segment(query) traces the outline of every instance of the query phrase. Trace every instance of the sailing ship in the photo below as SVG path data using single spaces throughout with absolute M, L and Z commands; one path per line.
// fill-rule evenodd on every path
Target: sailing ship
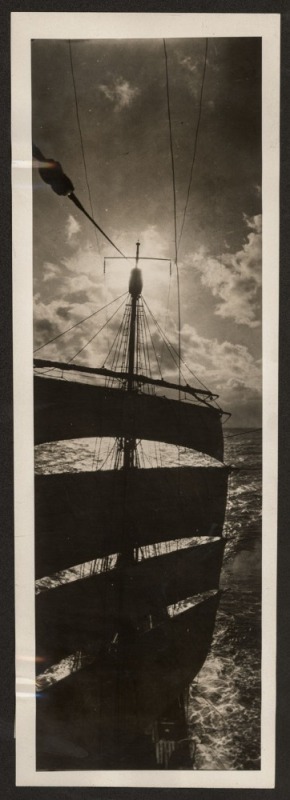
M 183 694 L 202 666 L 210 650 L 220 596 L 219 581 L 225 543 L 223 532 L 227 495 L 228 467 L 223 464 L 223 412 L 217 402 L 217 395 L 183 381 L 180 370 L 177 383 L 155 375 L 150 360 L 149 331 L 138 241 L 130 276 L 124 314 L 110 347 L 110 367 L 35 359 L 35 445 L 86 439 L 114 442 L 101 468 L 85 471 L 35 475 L 35 567 L 37 586 L 43 589 L 36 595 L 36 647 L 38 679 L 36 736 L 37 769 L 71 769 L 156 768 L 156 735 L 160 745 L 160 729 L 168 731 L 168 709 L 182 707 Z M 154 442 L 160 453 L 153 466 L 146 464 L 142 447 Z M 174 446 L 177 456 L 176 463 L 162 463 L 162 447 Z M 205 456 L 203 463 L 195 461 L 196 452 Z M 187 454 L 186 465 L 181 458 L 183 451 Z M 72 568 L 74 580 L 66 579 Z

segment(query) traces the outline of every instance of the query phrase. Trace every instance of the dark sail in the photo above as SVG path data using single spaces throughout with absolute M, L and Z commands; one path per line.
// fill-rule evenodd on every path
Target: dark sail
M 105 367 L 91 367 L 87 365 L 78 365 L 68 362 L 57 362 L 50 359 L 36 359 L 34 361 L 34 365 L 36 369 L 56 369 L 62 372 L 73 372 L 79 375 L 83 373 L 87 377 L 91 375 L 100 376 L 106 378 L 112 378 L 123 382 L 128 380 L 130 374 L 123 370 L 119 371 L 110 369 Z M 192 395 L 196 400 L 213 400 L 218 398 L 218 394 L 213 394 L 210 390 L 198 387 L 193 387 L 187 383 L 179 384 L 163 379 L 154 378 L 148 375 L 143 375 L 139 372 L 132 375 L 132 380 L 139 385 L 150 385 L 160 389 L 168 388 L 180 392 Z
M 139 468 L 138 442 L 144 440 L 184 447 L 223 461 L 222 410 L 210 404 L 216 397 L 206 390 L 181 385 L 181 372 L 178 384 L 141 373 L 139 358 L 140 341 L 145 347 L 144 365 L 148 372 L 141 291 L 142 287 L 138 242 L 136 246 L 136 264 L 131 273 L 129 284 L 130 302 L 127 306 L 119 333 L 123 346 L 122 362 L 114 361 L 114 369 L 91 367 L 91 379 L 114 381 L 115 388 L 78 380 L 65 380 L 64 375 L 76 369 L 72 364 L 40 364 L 50 375 L 35 375 L 35 445 L 76 439 L 109 437 L 115 439 L 114 469 L 35 476 L 36 577 L 41 578 L 36 604 L 36 635 L 37 663 L 40 669 L 39 684 L 45 690 L 37 717 L 38 768 L 48 768 L 46 735 L 48 731 L 57 740 L 72 735 L 75 745 L 90 752 L 94 769 L 97 765 L 97 753 L 102 750 L 101 763 L 104 767 L 104 751 L 121 753 L 124 742 L 128 751 L 181 692 L 202 666 L 209 649 L 219 597 L 218 587 L 225 541 L 222 537 L 227 491 L 228 469 L 224 466 Z M 52 378 L 50 370 L 63 367 L 62 378 Z M 78 720 L 85 729 L 85 739 L 77 732 Z M 52 575 L 57 585 L 48 589 Z M 171 398 L 160 395 L 166 389 Z M 192 400 L 181 400 L 183 393 Z
M 155 396 L 75 382 L 43 378 L 36 376 L 35 381 L 35 444 L 74 438 L 97 437 L 125 437 L 158 441 L 188 447 L 222 460 L 223 456 L 223 441 L 220 411 L 212 407 Z
M 35 478 L 36 577 L 39 578 L 108 554 L 121 552 L 125 526 L 132 528 L 132 545 L 137 547 L 178 538 L 197 536 L 221 536 L 224 519 L 227 493 L 228 468 L 222 467 L 183 467 L 178 468 L 134 469 L 125 474 L 123 470 L 39 475 Z
M 114 634 L 126 620 L 136 629 L 151 616 L 157 620 L 165 612 L 166 607 L 188 597 L 218 588 L 224 545 L 224 540 L 219 539 L 211 542 L 146 559 L 125 569 L 116 568 L 104 573 L 62 585 L 39 594 L 36 599 L 36 628 L 38 648 L 38 656 L 44 656 L 47 662 L 52 663 L 80 649 L 90 654 L 96 654 Z

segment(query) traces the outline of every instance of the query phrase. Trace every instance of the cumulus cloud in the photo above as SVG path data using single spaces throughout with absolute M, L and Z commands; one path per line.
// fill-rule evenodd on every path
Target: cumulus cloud
M 195 58 L 191 55 L 184 56 L 180 51 L 175 52 L 178 64 L 183 69 L 183 80 L 187 83 L 188 90 L 193 97 L 197 100 L 200 98 L 201 82 L 205 61 L 205 49 L 203 44 L 200 52 Z M 215 106 L 213 100 L 204 100 L 203 103 L 211 109 Z M 207 58 L 207 70 L 210 65 L 208 55 Z
M 43 269 L 42 276 L 42 280 L 44 283 L 55 280 L 58 280 L 60 273 L 60 269 L 59 265 L 51 262 L 45 262 Z
M 34 303 L 34 349 L 42 348 L 36 353 L 36 358 L 46 358 L 57 361 L 68 361 L 80 351 L 80 357 L 81 363 L 87 363 L 101 366 L 112 342 L 121 319 L 123 309 L 118 309 L 121 301 L 113 303 L 109 311 L 102 309 L 103 303 L 100 296 L 95 297 L 95 302 L 70 302 L 59 297 L 45 304 L 37 294 Z M 106 328 L 106 321 L 116 311 L 116 315 L 110 328 L 110 338 L 109 343 Z
M 118 298 L 120 294 L 126 294 L 128 280 L 120 279 L 120 291 L 116 288 L 114 280 L 110 281 L 108 274 L 104 280 L 103 269 L 103 260 L 95 248 L 91 248 L 87 242 L 82 247 L 78 246 L 70 255 L 61 259 L 60 263 L 44 262 L 40 276 L 35 281 L 34 312 L 34 348 L 41 348 L 36 357 L 54 360 L 67 360 L 84 347 L 80 355 L 81 363 L 102 364 L 112 342 L 106 327 L 106 323 L 118 308 L 121 302 Z M 121 324 L 122 308 L 110 322 L 110 336 L 114 338 L 115 325 Z M 120 271 L 114 266 L 112 277 Z M 103 328 L 96 338 L 92 338 L 99 329 Z M 128 273 L 130 269 L 130 262 L 126 262 Z M 59 336 L 53 343 L 49 341 Z M 88 321 L 80 322 L 88 317 Z M 109 308 L 102 308 L 109 304 Z
M 232 423 L 237 426 L 242 425 L 257 426 L 261 425 L 261 361 L 254 358 L 248 347 L 225 340 L 220 342 L 217 338 L 210 339 L 200 335 L 194 327 L 187 323 L 182 326 L 182 355 L 183 361 L 190 366 L 190 373 L 182 363 L 182 380 L 198 387 L 202 384 L 206 386 L 214 393 L 218 394 L 222 408 L 232 414 Z M 153 334 L 154 353 L 152 352 L 152 364 L 154 364 L 155 352 L 162 363 L 162 371 L 163 377 L 174 381 L 178 380 L 178 367 L 167 348 L 162 346 L 162 340 L 160 335 L 156 330 Z M 170 342 L 177 348 L 178 346 L 176 325 L 172 324 L 169 333 Z
M 179 62 L 181 66 L 182 66 L 192 73 L 196 72 L 199 63 L 198 60 L 193 60 L 190 55 L 185 57 L 181 58 Z
M 210 339 L 199 336 L 196 330 L 189 325 L 185 325 L 182 330 L 183 352 L 184 358 L 201 381 L 220 396 L 222 407 L 232 413 L 234 425 L 261 425 L 261 361 L 254 358 L 248 348 L 244 345 L 232 343 L 228 341 L 219 342 L 216 338 Z
M 251 232 L 247 234 L 247 239 L 240 250 L 235 253 L 227 252 L 222 254 L 220 260 L 206 252 L 205 248 L 201 248 L 193 257 L 193 263 L 200 273 L 202 284 L 209 289 L 218 302 L 215 309 L 215 313 L 224 318 L 232 318 L 236 323 L 245 325 L 254 328 L 260 325 L 260 299 L 261 277 L 261 255 L 262 247 L 261 238 L 262 226 L 261 215 L 250 217 L 244 214 L 244 221 L 247 227 Z
M 66 233 L 67 241 L 70 242 L 72 238 L 75 234 L 79 232 L 81 226 L 80 225 L 74 217 L 73 215 L 69 215 L 68 220 L 66 226 Z
M 108 261 L 105 279 L 103 275 L 103 262 L 97 251 L 87 243 L 77 247 L 58 263 L 47 262 L 43 264 L 41 276 L 36 284 L 35 311 L 35 348 L 43 344 L 126 291 L 132 262 Z M 234 424 L 260 425 L 259 415 L 261 410 L 261 363 L 254 358 L 247 346 L 199 335 L 198 328 L 191 325 L 192 314 L 188 315 L 184 308 L 181 334 L 183 359 L 203 383 L 220 395 L 222 407 L 233 412 Z M 224 255 L 221 263 L 204 252 L 196 254 L 196 262 L 204 287 L 212 292 L 217 304 L 216 309 L 221 316 L 229 316 L 253 328 L 256 323 L 257 288 L 261 280 L 257 265 L 260 254 L 261 217 L 244 217 L 248 237 L 240 251 Z M 102 366 L 121 321 L 124 306 L 90 344 L 86 344 L 111 316 L 120 304 L 121 300 L 56 340 L 36 355 L 54 360 L 69 360 L 75 353 L 84 348 L 76 360 L 83 363 Z M 178 350 L 178 321 L 176 311 L 177 293 L 174 264 L 169 297 L 169 263 L 148 260 L 141 264 L 144 282 L 144 296 L 154 315 L 174 346 Z M 155 352 L 162 367 L 163 377 L 178 379 L 178 370 L 149 312 L 147 312 L 151 334 L 148 339 L 153 371 L 158 374 Z M 139 232 L 141 244 L 140 255 L 167 257 L 167 242 L 160 234 L 157 226 L 152 225 Z M 133 254 L 132 237 L 127 242 L 125 232 L 114 231 L 113 235 L 124 251 Z M 182 367 L 185 379 L 192 383 L 194 378 Z M 223 314 L 219 309 L 223 305 Z
M 51 287 L 50 293 L 45 296 L 39 293 L 35 297 L 35 348 L 72 328 L 37 353 L 37 357 L 43 357 L 58 361 L 68 360 L 81 351 L 75 361 L 85 364 L 102 366 L 110 349 L 123 315 L 124 307 L 119 308 L 122 302 L 126 303 L 126 296 L 95 316 L 90 315 L 117 295 L 114 276 L 114 292 L 108 294 L 104 289 L 102 280 L 86 273 L 78 274 L 66 267 L 59 280 L 57 293 L 54 282 L 45 283 L 46 290 Z M 253 426 L 260 424 L 261 401 L 261 362 L 254 358 L 247 346 L 198 335 L 198 331 L 188 322 L 182 326 L 182 357 L 196 376 L 196 386 L 199 380 L 219 395 L 222 407 L 233 413 L 233 422 L 238 425 L 246 424 Z M 164 285 L 154 281 L 155 264 L 145 261 L 144 277 L 153 298 L 149 305 L 174 346 L 178 349 L 178 337 L 177 320 L 170 314 L 164 319 L 167 296 L 164 292 Z M 178 368 L 172 357 L 172 351 L 165 345 L 152 317 L 146 309 L 149 326 L 148 343 L 153 371 L 157 376 L 159 371 L 156 361 L 156 355 L 164 378 L 178 380 Z M 183 380 L 195 383 L 193 376 L 182 366 Z M 91 318 L 77 327 L 71 327 L 87 316 Z M 124 290 L 124 280 L 114 268 L 120 282 Z M 161 272 L 167 271 L 165 264 Z M 152 230 L 153 240 L 156 233 Z M 152 285 L 150 279 L 152 269 Z M 111 319 L 116 310 L 116 315 Z
M 200 336 L 192 326 L 185 324 L 182 329 L 182 338 L 186 360 L 193 365 L 193 369 L 204 381 L 205 378 L 221 392 L 234 389 L 236 385 L 243 386 L 259 392 L 261 388 L 261 362 L 256 360 L 245 345 L 232 343 L 228 341 L 219 342 L 216 338 L 210 339 Z
M 132 261 L 107 261 L 106 276 L 103 275 L 103 257 L 87 242 L 83 242 L 82 246 L 74 244 L 74 249 L 57 263 L 50 261 L 44 261 L 35 283 L 34 313 L 35 323 L 34 329 L 35 347 L 39 347 L 99 308 L 126 293 Z M 105 311 L 85 323 L 85 327 L 78 326 L 70 333 L 50 344 L 39 354 L 56 360 L 71 356 L 72 352 L 82 346 L 92 333 L 107 320 L 118 306 L 118 301 Z M 155 300 L 156 290 L 156 282 L 159 288 L 159 298 L 168 282 L 169 264 L 161 265 L 155 262 L 147 261 L 144 267 L 144 279 L 148 301 Z M 164 255 L 164 242 L 155 226 L 148 226 L 140 235 L 142 255 Z M 101 358 L 109 349 L 111 342 L 108 337 L 108 333 L 104 328 L 104 334 L 97 338 L 98 348 L 90 350 Z M 120 244 L 124 252 L 132 252 L 132 242 L 122 238 L 122 232 L 113 231 L 112 235 Z M 119 325 L 121 312 L 112 321 L 111 335 L 113 335 L 115 320 Z M 76 229 L 72 217 L 69 221 L 71 235 Z M 86 361 L 87 353 L 86 349 L 82 354 L 82 359 Z M 161 273 L 156 281 L 156 269 Z M 164 303 L 161 312 L 164 314 Z M 153 310 L 157 313 L 155 305 Z
M 134 100 L 140 93 L 140 91 L 138 87 L 130 85 L 128 81 L 120 77 L 115 83 L 107 84 L 101 84 L 99 87 L 100 91 L 104 94 L 107 99 L 113 103 L 115 111 L 120 111 L 125 108 L 130 106 Z

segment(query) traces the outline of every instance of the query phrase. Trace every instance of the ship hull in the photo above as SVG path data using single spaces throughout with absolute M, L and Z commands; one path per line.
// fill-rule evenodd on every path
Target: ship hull
M 180 694 L 200 670 L 210 649 L 219 597 L 217 593 L 206 600 L 170 618 L 143 634 L 123 638 L 122 644 L 99 653 L 89 666 L 56 683 L 44 692 L 40 693 L 37 704 L 37 730 L 36 734 L 37 770 L 140 768 L 156 768 L 152 748 L 151 730 L 153 725 Z

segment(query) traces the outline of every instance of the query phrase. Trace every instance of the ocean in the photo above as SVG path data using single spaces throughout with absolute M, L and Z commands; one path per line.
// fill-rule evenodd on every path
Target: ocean
M 221 598 L 211 650 L 202 669 L 189 688 L 187 694 L 187 721 L 193 759 L 193 770 L 251 770 L 260 768 L 261 672 L 261 538 L 262 488 L 262 435 L 259 429 L 249 431 L 225 428 L 225 463 L 233 467 L 230 475 L 227 508 L 224 532 L 227 541 L 221 577 Z M 43 473 L 95 469 L 102 461 L 107 469 L 111 455 L 111 445 L 107 445 L 106 466 L 104 460 L 104 455 L 91 440 L 84 440 L 77 445 L 73 442 L 54 443 L 36 448 L 36 472 Z M 143 454 L 148 466 L 152 465 L 154 451 Z M 182 463 L 190 463 L 188 453 L 183 452 Z M 167 464 L 172 463 L 169 456 Z
M 195 753 L 194 770 L 249 770 L 260 769 L 261 671 L 261 540 L 262 490 L 262 435 L 260 430 L 248 432 L 225 428 L 225 462 L 235 467 L 230 475 L 226 519 L 224 530 L 227 540 L 221 577 L 222 594 L 211 651 L 201 671 L 189 689 L 187 717 Z

